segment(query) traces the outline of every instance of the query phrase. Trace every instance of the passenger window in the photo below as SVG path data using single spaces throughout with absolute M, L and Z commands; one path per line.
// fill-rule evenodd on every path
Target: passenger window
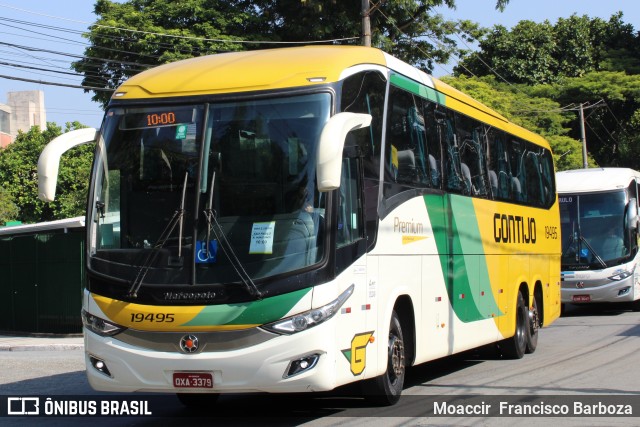
M 477 121 L 459 113 L 456 118 L 456 124 L 457 138 L 459 146 L 460 163 L 460 168 L 463 180 L 463 193 L 468 195 L 475 196 L 486 197 L 488 193 L 487 177 L 485 173 L 486 163 L 484 158 L 486 133 L 484 127 Z
M 437 108 L 434 111 L 434 119 L 437 124 L 441 143 L 443 150 L 445 177 L 444 185 L 446 190 L 454 193 L 465 194 L 470 194 L 469 180 L 465 178 L 466 174 L 463 172 L 461 163 L 459 142 L 455 130 L 454 114 L 447 110 L 441 110 Z
M 359 146 L 363 153 L 363 163 L 365 178 L 379 179 L 380 169 L 381 142 L 385 100 L 386 82 L 381 74 L 377 72 L 368 71 L 363 73 L 359 73 L 349 77 L 343 83 L 341 99 L 341 111 L 370 114 L 372 117 L 371 126 L 350 132 L 348 137 L 352 143 Z
M 363 238 L 364 234 L 362 216 L 362 202 L 358 164 L 358 159 L 354 158 L 343 158 L 341 182 L 338 194 L 339 199 L 338 204 L 337 239 L 337 247 L 345 246 L 358 240 Z

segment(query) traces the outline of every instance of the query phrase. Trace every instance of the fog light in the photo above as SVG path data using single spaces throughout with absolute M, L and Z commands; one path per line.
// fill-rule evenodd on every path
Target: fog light
M 316 366 L 320 356 L 319 354 L 314 354 L 295 360 L 291 361 L 287 370 L 285 373 L 284 378 L 288 378 L 302 373 L 312 369 Z
M 95 357 L 90 355 L 89 358 L 91 364 L 96 370 L 105 375 L 112 378 L 112 376 L 106 365 L 104 361 Z
M 628 294 L 630 291 L 630 286 L 624 288 L 619 290 L 618 295 L 618 296 L 622 296 Z

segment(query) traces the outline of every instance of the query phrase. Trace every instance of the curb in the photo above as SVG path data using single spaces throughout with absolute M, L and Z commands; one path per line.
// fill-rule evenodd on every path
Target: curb
M 84 344 L 0 344 L 0 352 L 6 351 L 11 352 L 36 351 L 54 351 L 77 350 L 84 350 Z

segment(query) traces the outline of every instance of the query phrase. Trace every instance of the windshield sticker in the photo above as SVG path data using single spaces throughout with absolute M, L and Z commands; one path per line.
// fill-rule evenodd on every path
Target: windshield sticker
M 207 242 L 198 240 L 196 243 L 196 263 L 215 263 L 217 254 L 217 240 L 210 240 L 207 249 Z
M 272 254 L 273 243 L 275 227 L 275 220 L 270 222 L 262 222 L 254 223 L 252 228 L 249 252 L 251 254 Z
M 176 125 L 176 130 L 175 139 L 177 140 L 181 140 L 186 139 L 187 135 L 187 130 L 188 128 L 186 124 L 181 124 L 177 126 Z

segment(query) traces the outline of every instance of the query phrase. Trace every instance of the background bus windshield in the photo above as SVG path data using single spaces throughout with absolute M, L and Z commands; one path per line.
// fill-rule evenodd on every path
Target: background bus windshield
M 562 266 L 588 265 L 594 268 L 603 268 L 609 263 L 629 255 L 628 238 L 624 222 L 626 200 L 624 190 L 614 192 L 587 194 L 563 194 L 559 196 L 560 202 L 562 234 Z

